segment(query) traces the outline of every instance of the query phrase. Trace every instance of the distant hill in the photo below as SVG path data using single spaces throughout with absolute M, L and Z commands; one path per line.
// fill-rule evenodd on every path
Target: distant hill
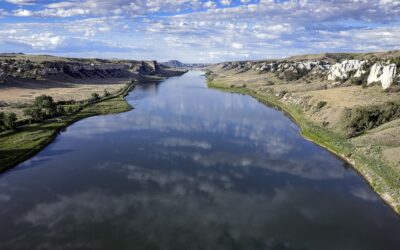
M 165 66 L 179 68 L 186 67 L 185 64 L 177 60 L 171 60 L 167 62 L 161 62 L 161 64 Z
M 10 56 L 11 57 L 19 55 L 24 55 L 24 53 L 0 53 L 0 57 L 9 57 Z
M 172 60 L 165 62 L 161 62 L 160 64 L 164 66 L 166 66 L 172 68 L 201 68 L 209 66 L 210 64 L 192 63 L 183 63 L 177 60 Z

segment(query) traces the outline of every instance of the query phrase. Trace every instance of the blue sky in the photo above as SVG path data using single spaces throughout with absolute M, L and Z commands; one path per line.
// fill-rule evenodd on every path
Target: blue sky
M 157 0 L 68 0 L 64 1 L 44 0 L 0 0 L 0 52 L 19 52 L 41 54 L 50 54 L 64 56 L 139 59 L 155 59 L 161 61 L 176 59 L 186 62 L 218 62 L 222 61 L 279 58 L 300 54 L 331 52 L 358 52 L 400 49 L 400 0 L 206 0 L 175 0 L 171 1 Z

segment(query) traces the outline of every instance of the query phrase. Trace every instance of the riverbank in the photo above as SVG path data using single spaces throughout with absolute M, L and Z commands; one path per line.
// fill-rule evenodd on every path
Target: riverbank
M 13 167 L 36 154 L 53 141 L 61 131 L 76 122 L 85 118 L 92 116 L 114 114 L 128 111 L 133 108 L 127 102 L 124 97 L 135 87 L 135 83 L 130 83 L 118 92 L 107 97 L 103 98 L 96 102 L 85 105 L 82 109 L 77 112 L 57 118 L 46 120 L 40 123 L 35 123 L 22 126 L 12 131 L 8 131 L 0 134 L 0 172 L 3 172 Z
M 287 114 L 300 128 L 302 136 L 311 141 L 323 147 L 342 158 L 354 167 L 354 168 L 369 184 L 373 189 L 396 213 L 400 214 L 400 201 L 399 184 L 400 176 L 399 172 L 385 162 L 372 156 L 366 155 L 359 151 L 356 144 L 341 134 L 320 126 L 316 124 L 305 116 L 300 107 L 290 103 L 281 101 L 281 98 L 273 94 L 250 88 L 245 85 L 238 86 L 219 80 L 209 78 L 207 83 L 209 87 L 225 91 L 250 95 L 263 103 L 276 108 Z

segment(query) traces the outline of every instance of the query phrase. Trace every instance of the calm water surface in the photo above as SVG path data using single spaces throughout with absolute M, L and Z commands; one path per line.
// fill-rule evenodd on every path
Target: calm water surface
M 0 177 L 0 249 L 253 249 L 400 249 L 400 220 L 344 162 L 300 136 L 298 127 L 281 113 L 265 106 L 248 96 L 225 93 L 207 88 L 201 72 L 189 72 L 183 76 L 169 79 L 161 83 L 138 86 L 126 99 L 136 108 L 127 113 L 89 118 L 72 125 L 41 153 Z

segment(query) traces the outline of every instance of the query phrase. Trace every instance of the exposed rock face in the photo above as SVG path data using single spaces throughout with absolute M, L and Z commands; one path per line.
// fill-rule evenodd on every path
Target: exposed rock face
M 324 61 L 297 61 L 299 62 L 291 61 L 240 61 L 238 62 L 230 62 L 222 64 L 222 68 L 226 70 L 230 70 L 235 69 L 239 73 L 248 71 L 253 70 L 262 73 L 272 72 L 277 74 L 279 78 L 289 81 L 297 80 L 305 76 L 309 75 L 322 74 L 326 74 L 326 73 L 330 66 L 328 62 Z
M 308 72 L 314 69 L 325 70 L 329 69 L 329 63 L 324 61 L 308 61 L 292 62 L 282 61 L 278 61 L 276 62 L 267 62 L 257 63 L 252 66 L 255 70 L 263 72 L 272 72 L 276 71 L 280 72 L 289 70 L 292 71 L 306 71 Z
M 380 82 L 382 86 L 383 89 L 386 89 L 390 87 L 394 82 L 396 78 L 396 74 L 397 68 L 396 64 L 387 64 L 387 65 L 380 63 L 376 63 L 372 66 L 367 82 L 368 85 L 373 83 L 376 82 Z
M 360 77 L 367 72 L 363 69 L 363 68 L 367 61 L 353 60 L 344 60 L 343 62 L 334 64 L 330 69 L 328 75 L 328 80 L 334 80 L 332 81 L 341 80 L 345 80 L 349 78 L 350 77 L 350 73 L 355 73 L 353 77 Z
M 5 81 L 9 78 L 42 79 L 53 79 L 56 77 L 80 79 L 85 78 L 98 78 L 102 79 L 109 78 L 132 78 L 139 74 L 140 75 L 163 76 L 169 76 L 179 74 L 179 72 L 165 69 L 155 61 L 140 61 L 126 60 L 118 61 L 114 60 L 90 59 L 70 59 L 66 60 L 62 58 L 50 61 L 35 61 L 33 62 L 28 59 L 24 59 L 24 60 L 13 58 L 13 56 L 8 56 L 0 58 L 0 81 Z
M 155 61 L 150 61 L 148 62 L 142 61 L 139 69 L 139 73 L 144 74 L 152 75 L 156 75 L 159 71 L 160 73 L 160 68 L 159 64 Z

